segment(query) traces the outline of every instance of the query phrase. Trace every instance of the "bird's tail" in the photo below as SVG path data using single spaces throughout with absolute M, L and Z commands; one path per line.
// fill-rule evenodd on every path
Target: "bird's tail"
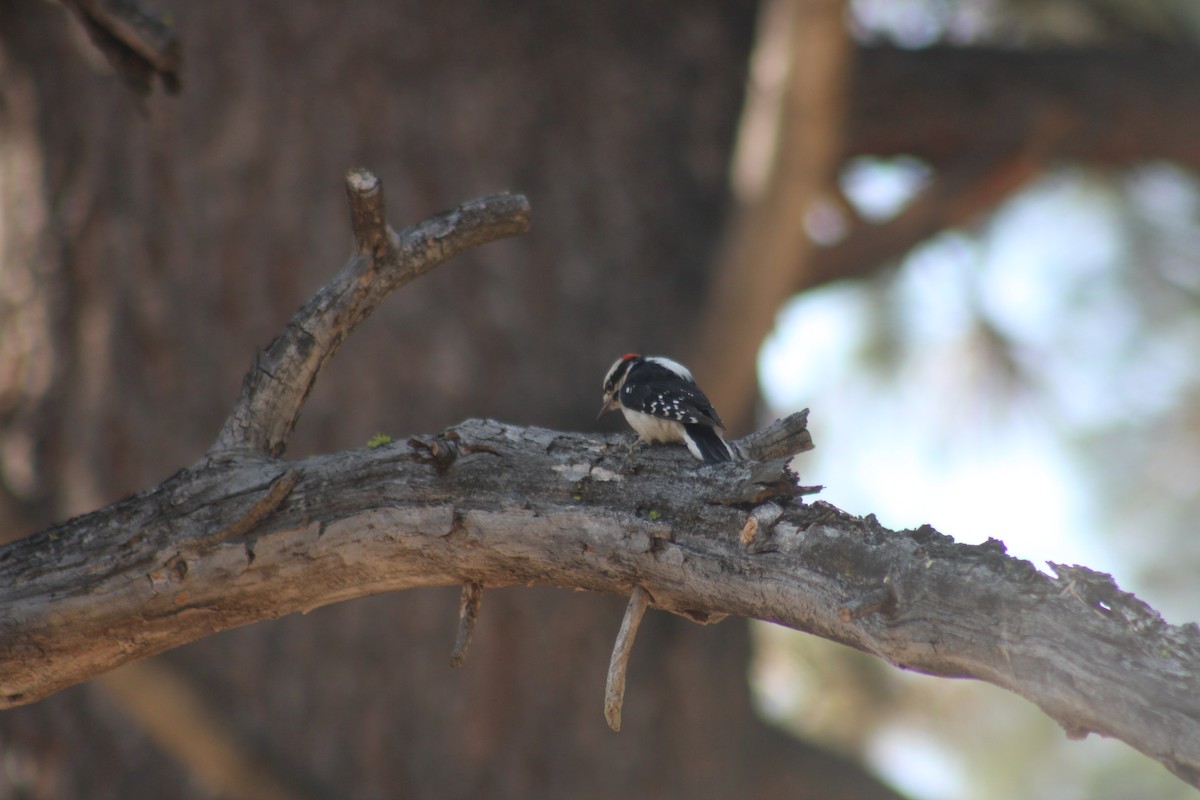
M 728 444 L 724 441 L 713 427 L 700 424 L 685 424 L 686 443 L 689 449 L 696 457 L 701 459 L 707 464 L 731 461 L 733 457 L 732 451 Z

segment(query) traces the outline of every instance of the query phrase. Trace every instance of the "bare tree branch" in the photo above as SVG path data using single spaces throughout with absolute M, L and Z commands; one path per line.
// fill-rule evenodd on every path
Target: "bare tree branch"
M 909 155 L 921 158 L 941 169 L 978 150 L 981 132 L 1014 148 L 1039 147 L 1050 159 L 1116 168 L 1156 159 L 1173 161 L 1196 169 L 1200 168 L 1200 114 L 1194 104 L 1200 72 L 1200 51 L 1185 47 L 1109 48 L 1069 47 L 1051 49 L 934 46 L 917 50 L 888 47 L 859 47 L 850 91 L 845 128 L 844 155 Z
M 842 279 L 862 277 L 876 272 L 891 260 L 901 258 L 913 248 L 946 229 L 974 224 L 996 209 L 1000 204 L 1044 173 L 1047 163 L 1039 154 L 1019 150 L 979 153 L 954 164 L 941 173 L 895 217 L 876 224 L 855 218 L 844 238 L 831 246 L 815 248 L 811 254 L 810 267 L 795 290 L 800 291 Z
M 538 583 L 628 595 L 639 584 L 653 595 L 655 607 L 707 623 L 731 614 L 772 621 L 856 647 L 902 667 L 937 675 L 978 678 L 1012 690 L 1035 703 L 1076 736 L 1092 731 L 1123 739 L 1195 784 L 1200 773 L 1200 633 L 1194 625 L 1172 626 L 1105 576 L 1073 566 L 1054 579 L 1005 554 L 1001 542 L 963 546 L 929 528 L 895 532 L 822 503 L 802 505 L 781 461 L 705 467 L 677 448 L 648 448 L 631 459 L 621 435 L 596 436 L 472 420 L 435 437 L 439 450 L 453 455 L 441 466 L 411 442 L 321 456 L 289 464 L 247 458 L 200 465 L 141 495 L 0 549 L 0 702 L 8 706 L 29 702 L 105 670 L 224 629 L 383 591 L 471 582 L 487 588 Z M 244 537 L 188 546 L 239 517 L 289 468 L 301 475 L 294 489 L 275 511 Z M 738 536 L 754 511 L 749 496 L 783 509 L 773 525 L 760 522 L 753 549 L 742 546 Z M 774 463 L 774 483 L 761 470 Z
M 1152 608 L 1117 588 L 1110 577 L 1079 567 L 1056 566 L 1057 578 L 1006 555 L 1001 542 L 964 546 L 928 527 L 896 532 L 823 503 L 807 504 L 788 462 L 812 444 L 800 413 L 736 443 L 748 461 L 705 467 L 680 448 L 648 447 L 631 457 L 624 436 L 569 433 L 475 419 L 433 436 L 290 462 L 276 460 L 310 384 L 339 341 L 387 292 L 412 272 L 427 269 L 467 239 L 478 242 L 525 224 L 524 198 L 496 199 L 509 222 L 494 225 L 494 201 L 479 201 L 415 227 L 391 242 L 364 248 L 361 225 L 358 253 L 257 361 L 230 424 L 207 457 L 151 490 L 0 548 L 0 707 L 29 703 L 107 670 L 225 629 L 380 592 L 439 585 L 486 588 L 542 584 L 632 596 L 639 587 L 653 607 L 708 624 L 732 614 L 771 621 L 855 647 L 901 667 L 943 676 L 979 678 L 1033 701 L 1075 737 L 1097 732 L 1120 739 L 1158 760 L 1193 786 L 1200 783 L 1200 627 L 1168 625 Z M 390 262 L 393 244 L 400 264 L 368 270 L 363 263 Z M 473 603 L 466 597 L 463 626 L 470 627 Z M 457 238 L 459 224 L 474 232 Z
M 634 586 L 616 639 L 607 674 L 604 705 L 604 714 L 609 727 L 615 732 L 619 732 L 621 727 L 621 713 L 623 705 L 628 664 L 637 632 L 645 613 L 651 602 L 650 594 L 642 586 Z
M 528 201 L 524 196 L 504 193 L 471 201 L 396 234 L 386 227 L 381 184 L 376 177 L 362 170 L 351 170 L 346 179 L 355 239 L 354 253 L 340 272 L 291 318 L 283 333 L 259 354 L 243 385 L 241 395 L 210 452 L 253 452 L 274 457 L 282 454 L 304 402 L 321 369 L 355 327 L 369 316 L 388 294 L 468 248 L 528 231 L 530 216 Z
M 1055 163 L 1080 163 L 1098 168 L 1120 168 L 1149 160 L 1170 160 L 1195 169 L 1200 167 L 1200 119 L 1186 98 L 1194 96 L 1197 55 L 1193 48 L 1064 48 L 1051 50 L 944 46 L 916 50 L 887 47 L 858 47 L 853 79 L 848 95 L 843 155 L 918 156 L 935 166 L 935 181 L 895 218 L 874 225 L 857 219 L 840 243 L 815 249 L 795 291 L 871 274 L 943 229 L 974 223 Z

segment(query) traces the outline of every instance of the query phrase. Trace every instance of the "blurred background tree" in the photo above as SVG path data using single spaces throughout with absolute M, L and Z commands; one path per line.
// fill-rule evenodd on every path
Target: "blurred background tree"
M 0 0 L 0 527 L 10 539 L 157 482 L 201 453 L 217 432 L 252 355 L 343 260 L 349 243 L 340 179 L 360 164 L 384 177 L 393 224 L 404 224 L 478 194 L 511 187 L 531 197 L 535 231 L 453 262 L 397 295 L 344 348 L 306 405 L 291 456 L 361 446 L 378 430 L 402 437 L 479 416 L 578 430 L 592 426 L 601 374 L 617 353 L 642 349 L 686 358 L 739 434 L 760 414 L 811 404 L 818 450 L 799 464 L 806 481 L 828 484 L 827 500 L 901 528 L 929 521 L 962 540 L 996 535 L 1016 554 L 1105 568 L 1177 622 L 1195 618 L 1196 389 L 1198 168 L 1200 163 L 1199 11 L 1183 0 L 904 0 L 628 3 L 161 2 L 185 49 L 182 93 L 136 100 L 63 8 L 29 0 Z M 611 735 L 600 716 L 603 675 L 623 601 L 541 589 L 489 592 L 467 667 L 447 669 L 458 593 L 432 590 L 363 600 L 223 634 L 0 717 L 0 798 L 265 796 L 261 785 L 202 756 L 222 743 L 279 797 L 897 797 L 874 773 L 914 798 L 1192 796 L 1191 790 L 1122 744 L 1073 742 L 1017 698 L 989 687 L 916 679 L 824 642 L 732 621 L 708 629 L 652 613 L 631 666 L 623 732 Z
M 962 541 L 1005 540 L 1011 553 L 1031 560 L 1086 564 L 1108 572 L 1176 622 L 1197 618 L 1195 526 L 1200 428 L 1197 424 L 1200 253 L 1199 123 L 1186 96 L 1199 66 L 1194 49 L 1200 9 L 1185 3 L 858 2 L 850 5 L 851 34 L 859 44 L 836 177 L 805 220 L 815 248 L 795 275 L 808 290 L 785 305 L 757 360 L 766 407 L 780 412 L 811 404 L 817 452 L 803 462 L 804 478 L 828 485 L 824 498 L 855 513 L 876 513 L 884 525 L 934 524 Z M 897 672 L 847 649 L 761 625 L 754 674 L 762 709 L 787 726 L 862 759 L 915 798 L 1048 798 L 1195 797 L 1196 793 L 1128 749 L 1107 741 L 1070 742 L 1042 715 L 985 685 L 949 683 Z

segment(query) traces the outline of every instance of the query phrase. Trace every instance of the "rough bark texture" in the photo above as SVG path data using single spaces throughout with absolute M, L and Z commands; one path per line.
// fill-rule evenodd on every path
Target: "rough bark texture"
M 61 6 L 26 0 L 0 0 L 0 128 L 5 224 L 0 353 L 4 538 L 16 537 L 155 484 L 204 452 L 221 430 L 254 350 L 278 335 L 289 317 L 346 259 L 350 234 L 340 187 L 347 168 L 367 164 L 386 180 L 391 220 L 408 222 L 475 196 L 511 188 L 526 193 L 538 209 L 536 234 L 473 252 L 397 294 L 328 365 L 307 402 L 287 452 L 298 456 L 359 446 L 377 432 L 436 430 L 470 417 L 487 416 L 578 431 L 593 428 L 599 378 L 616 354 L 635 349 L 677 353 L 688 336 L 723 207 L 729 144 L 742 93 L 755 4 L 491 2 L 452 0 L 435 4 L 280 2 L 155 3 L 180 34 L 187 64 L 179 96 L 151 95 L 140 107 Z M 619 738 L 607 730 L 595 707 L 622 601 L 549 590 L 489 591 L 466 666 L 445 668 L 458 590 L 430 589 L 383 595 L 214 636 L 163 656 L 168 666 L 193 683 L 249 751 L 329 797 L 589 797 L 694 795 L 896 797 L 850 762 L 785 736 L 756 718 L 745 676 L 751 647 L 742 625 L 703 629 L 663 614 L 646 619 L 629 674 L 630 706 Z M 164 753 L 101 685 L 90 683 L 0 716 L 0 733 L 16 783 L 38 798 L 211 797 L 215 789 Z M 549 373 L 563 377 L 553 392 L 531 392 Z
M 0 0 L 0 200 L 3 219 L 0 336 L 0 536 L 14 538 L 157 482 L 204 451 L 220 430 L 254 347 L 267 342 L 346 253 L 345 214 L 336 189 L 347 167 L 368 163 L 388 179 L 393 218 L 410 220 L 478 194 L 512 188 L 527 192 L 538 210 L 536 235 L 471 255 L 406 291 L 359 331 L 311 394 L 289 452 L 330 452 L 365 442 L 375 431 L 434 430 L 475 415 L 582 431 L 592 424 L 598 372 L 630 348 L 679 353 L 691 335 L 725 201 L 726 169 L 753 27 L 754 3 L 498 4 L 460 0 L 432 4 L 281 2 L 156 3 L 185 44 L 184 91 L 138 104 L 59 5 Z M 622 734 L 613 737 L 599 720 L 598 696 L 623 600 L 537 588 L 488 592 L 467 663 L 460 672 L 444 669 L 459 591 L 431 589 L 378 596 L 223 633 L 160 657 L 241 740 L 237 747 L 305 785 L 311 797 L 607 797 L 618 796 L 895 797 L 846 760 L 776 733 L 754 717 L 745 678 L 749 646 L 741 624 L 701 628 L 666 614 L 648 613 L 631 660 Z M 125 717 L 119 696 L 92 682 L 0 716 L 7 779 L 34 798 L 212 797 L 214 790 Z M 530 393 L 547 372 L 568 377 L 551 393 Z M 912 103 L 928 101 L 927 74 L 907 89 Z M 249 515 L 241 515 L 227 541 L 241 541 Z M 874 124 L 874 133 L 909 130 L 893 120 Z M 971 131 L 979 118 L 953 117 Z M 288 488 L 286 473 L 268 494 Z
M 1074 737 L 1097 732 L 1123 739 L 1195 785 L 1200 783 L 1199 629 L 1169 626 L 1152 609 L 1085 567 L 1057 567 L 1057 581 L 1004 554 L 1002 542 L 967 548 L 929 528 L 897 533 L 824 504 L 807 505 L 789 460 L 811 446 L 805 410 L 735 444 L 739 461 L 703 467 L 678 448 L 649 448 L 635 456 L 626 439 L 471 421 L 438 435 L 294 462 L 277 460 L 315 377 L 343 340 L 393 289 L 462 248 L 525 230 L 530 210 L 522 197 L 483 198 L 394 235 L 386 226 L 381 185 L 371 174 L 353 170 L 347 180 L 357 242 L 350 262 L 295 315 L 282 336 L 256 358 L 226 427 L 203 459 L 152 490 L 0 548 L 0 698 L 8 707 L 32 702 L 101 672 L 226 629 L 383 592 L 458 584 L 466 587 L 461 615 L 468 626 L 479 612 L 479 590 L 541 584 L 633 596 L 614 651 L 603 709 L 610 726 L 619 730 L 630 648 L 647 604 L 707 625 L 734 615 L 771 621 L 826 637 L 928 674 L 985 679 L 1036 702 Z M 466 656 L 462 634 L 451 663 Z
M 484 421 L 464 423 L 440 436 L 288 463 L 220 454 L 181 472 L 153 490 L 10 545 L 0 552 L 0 645 L 0 693 L 8 706 L 32 701 L 99 672 L 224 629 L 386 591 L 473 582 L 491 588 L 537 584 L 620 592 L 629 589 L 646 567 L 637 561 L 666 545 L 676 524 L 712 528 L 705 520 L 707 504 L 738 506 L 799 493 L 781 459 L 717 472 L 656 453 L 630 458 L 627 437 L 569 434 Z M 687 594 L 688 570 L 680 568 L 690 545 L 665 557 L 673 586 Z M 678 609 L 652 571 L 645 576 L 661 607 Z M 807 441 L 802 414 L 787 427 L 795 449 Z M 745 514 L 731 510 L 715 518 L 730 524 Z M 686 617 L 708 620 L 702 604 Z M 688 481 L 668 481 L 673 470 L 688 476 Z M 719 569 L 705 578 L 707 584 L 721 581 Z M 271 498 L 267 514 L 260 513 L 262 498 Z M 668 523 L 667 513 L 686 514 Z
M 354 255 L 333 280 L 299 310 L 282 333 L 260 355 L 244 380 L 241 394 L 212 449 L 219 452 L 252 452 L 276 457 L 282 454 L 318 375 L 344 341 L 390 293 L 470 247 L 529 230 L 530 203 L 523 195 L 503 194 L 479 198 L 397 234 L 387 226 L 381 181 L 361 168 L 347 174 L 347 190 L 355 239 Z
M 657 607 L 706 624 L 734 615 L 773 621 L 873 653 L 895 665 L 936 675 L 979 678 L 1014 691 L 1038 705 L 1075 737 L 1097 732 L 1123 740 L 1200 786 L 1200 633 L 1194 625 L 1174 627 L 1103 575 L 1078 567 L 1060 567 L 1057 579 L 1005 554 L 1001 542 L 963 546 L 929 528 L 895 532 L 822 503 L 802 504 L 785 460 L 704 467 L 679 448 L 651 448 L 630 456 L 626 437 L 573 434 L 485 421 L 466 422 L 435 437 L 284 463 L 251 459 L 198 464 L 152 491 L 8 546 L 1 552 L 0 687 L 7 705 L 32 701 L 108 668 L 231 627 L 385 591 L 470 583 L 490 588 L 539 584 L 621 594 L 641 585 Z M 284 476 L 300 475 L 285 499 L 258 525 L 239 537 L 220 536 Z M 600 726 L 602 685 L 595 685 L 590 703 Z M 765 503 L 774 509 L 767 523 L 748 523 Z M 802 418 L 779 423 L 802 441 Z M 443 617 L 448 651 L 453 619 Z
M 392 218 L 413 220 L 478 194 L 519 188 L 538 205 L 537 234 L 471 254 L 396 297 L 326 369 L 288 446 L 293 455 L 360 445 L 378 431 L 431 430 L 480 414 L 580 431 L 593 426 L 599 375 L 615 355 L 635 348 L 676 354 L 688 336 L 724 201 L 727 155 L 742 91 L 755 4 L 497 4 L 464 0 L 434 4 L 282 2 L 159 3 L 178 28 L 189 66 L 178 98 L 151 95 L 140 110 L 59 6 L 0 0 L 5 181 L 4 301 L 18 313 L 1 317 L 3 536 L 15 537 L 156 483 L 204 451 L 221 429 L 254 347 L 267 343 L 345 255 L 348 232 L 338 186 L 348 167 L 368 164 L 386 178 Z M 604 797 L 652 795 L 895 798 L 849 760 L 783 735 L 756 717 L 745 676 L 751 649 L 745 627 L 728 624 L 709 631 L 661 614 L 645 621 L 627 690 L 639 699 L 616 738 L 597 719 L 594 703 L 621 605 L 610 598 L 539 590 L 490 592 L 468 664 L 456 672 L 443 666 L 458 591 L 433 589 L 383 595 L 214 636 L 162 656 L 240 739 L 235 745 L 325 797 Z M 210 797 L 220 787 L 153 729 L 128 722 L 118 695 L 92 682 L 0 716 L 13 782 L 37 798 Z M 549 374 L 565 376 L 553 392 L 530 392 Z

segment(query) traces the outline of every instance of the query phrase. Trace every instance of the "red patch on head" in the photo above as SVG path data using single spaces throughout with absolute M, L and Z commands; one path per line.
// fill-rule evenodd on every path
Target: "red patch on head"
M 627 353 L 621 357 L 621 361 L 624 362 L 636 358 L 640 358 L 640 355 L 636 353 Z

